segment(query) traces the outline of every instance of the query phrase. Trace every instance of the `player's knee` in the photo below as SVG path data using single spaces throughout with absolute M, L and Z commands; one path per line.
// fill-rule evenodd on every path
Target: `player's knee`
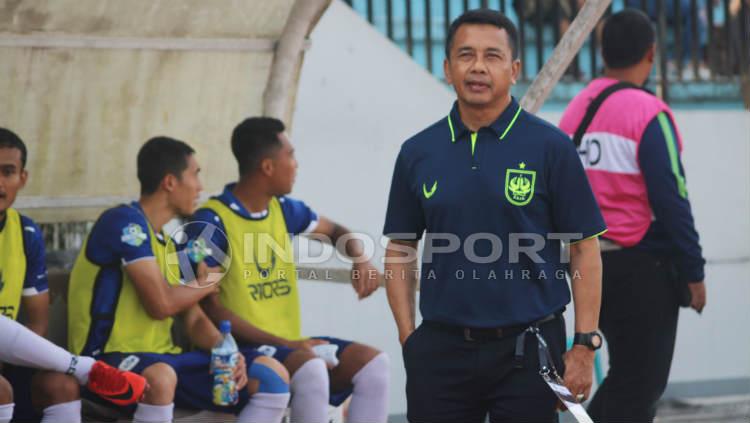
M 381 354 L 385 356 L 385 361 L 389 357 L 376 349 L 367 345 L 355 343 L 348 346 L 341 354 L 341 361 L 346 364 L 346 366 L 357 370 L 361 369 Z
M 165 363 L 157 363 L 148 367 L 143 371 L 142 376 L 147 380 L 149 387 L 148 395 L 155 395 L 162 396 L 167 395 L 169 396 L 173 395 L 177 384 L 177 375 L 174 369 L 169 365 Z
M 269 368 L 280 378 L 286 383 L 288 384 L 290 379 L 289 373 L 287 369 L 280 362 L 273 358 L 265 356 L 257 357 L 253 362 L 258 364 L 263 365 Z
M 322 361 L 312 351 L 304 350 L 296 350 L 289 354 L 288 358 L 284 362 L 284 366 L 288 369 L 293 379 L 295 375 L 303 366 L 308 364 L 310 361 L 317 360 Z
M 379 352 L 377 355 L 367 362 L 353 378 L 353 382 L 355 386 L 360 385 L 366 386 L 369 391 L 383 391 L 388 389 L 390 382 L 390 359 L 387 353 Z
M 32 379 L 32 390 L 36 393 L 34 401 L 38 406 L 43 408 L 50 405 L 74 401 L 80 398 L 80 386 L 74 377 L 60 373 L 50 372 L 39 372 Z
M 8 381 L 0 375 L 0 405 L 9 404 L 13 402 L 13 391 L 12 387 Z
M 268 393 L 289 393 L 289 382 L 290 378 L 287 369 L 278 361 L 270 357 L 264 356 L 260 356 L 251 363 L 248 370 L 248 376 L 252 379 L 256 380 L 258 384 L 249 384 L 248 387 L 251 393 L 259 392 Z

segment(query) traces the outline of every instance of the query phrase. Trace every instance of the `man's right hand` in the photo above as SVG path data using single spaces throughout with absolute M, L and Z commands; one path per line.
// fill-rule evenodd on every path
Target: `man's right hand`
M 312 351 L 312 348 L 317 345 L 328 344 L 329 342 L 325 340 L 317 339 L 302 339 L 304 340 L 291 341 L 287 341 L 285 344 L 286 347 L 297 350 L 305 350 Z
M 399 341 L 402 347 L 403 347 L 408 337 L 413 333 L 415 329 L 410 329 L 412 330 L 404 331 L 400 331 L 399 336 Z
M 697 311 L 698 313 L 702 313 L 702 311 L 706 304 L 706 292 L 704 280 L 699 282 L 693 282 L 687 283 L 691 294 L 691 302 L 690 307 Z

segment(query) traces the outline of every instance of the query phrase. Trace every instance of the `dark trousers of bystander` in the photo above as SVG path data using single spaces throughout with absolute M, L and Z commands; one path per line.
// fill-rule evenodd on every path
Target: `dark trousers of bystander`
M 603 289 L 600 328 L 607 342 L 609 355 L 609 372 L 589 404 L 588 411 L 594 421 L 611 423 L 626 422 L 650 422 L 654 420 L 657 402 L 666 388 L 674 350 L 679 310 L 677 290 L 670 262 L 633 248 L 602 253 L 603 269 Z

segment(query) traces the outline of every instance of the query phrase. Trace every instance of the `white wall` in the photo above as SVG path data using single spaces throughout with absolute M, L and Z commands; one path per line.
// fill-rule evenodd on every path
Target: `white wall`
M 312 47 L 307 54 L 302 72 L 292 135 L 300 165 L 294 196 L 304 199 L 320 212 L 356 230 L 379 236 L 382 228 L 393 163 L 401 143 L 408 137 L 447 114 L 454 95 L 341 2 L 333 3 L 312 35 Z M 707 267 L 708 305 L 702 316 L 683 310 L 671 381 L 682 381 L 750 377 L 750 338 L 747 334 L 750 297 L 750 240 L 750 115 L 746 111 L 677 111 L 677 120 L 685 140 L 684 160 L 688 175 L 688 186 L 707 259 L 714 263 Z M 392 359 L 391 413 L 404 413 L 405 404 L 403 363 L 395 329 L 384 291 L 380 290 L 369 299 L 359 302 L 350 288 L 337 284 L 301 281 L 304 332 L 309 335 L 327 334 L 354 339 L 374 345 L 388 352 Z M 542 117 L 556 123 L 561 115 L 557 113 L 542 113 Z M 726 259 L 746 259 L 741 264 L 722 264 Z

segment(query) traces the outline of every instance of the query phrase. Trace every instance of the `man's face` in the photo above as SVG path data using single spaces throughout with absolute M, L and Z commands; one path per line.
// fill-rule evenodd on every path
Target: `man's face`
M 200 167 L 193 154 L 188 157 L 188 166 L 181 174 L 179 178 L 175 178 L 172 191 L 170 193 L 170 202 L 180 216 L 188 216 L 192 215 L 198 205 L 200 194 L 203 188 L 199 177 Z
M 282 145 L 274 154 L 271 158 L 272 164 L 272 171 L 270 175 L 271 179 L 271 187 L 273 195 L 285 195 L 291 192 L 295 181 L 298 164 L 294 154 L 295 151 L 288 138 L 285 133 L 279 133 L 279 139 Z
M 14 148 L 0 148 L 0 214 L 4 214 L 7 209 L 11 207 L 15 200 L 18 192 L 25 185 L 27 178 L 27 171 L 22 168 L 21 155 L 21 150 Z
M 508 96 L 512 85 L 516 82 L 520 69 L 520 61 L 513 59 L 511 45 L 506 31 L 493 25 L 481 24 L 464 24 L 459 27 L 454 36 L 449 58 L 444 61 L 444 70 L 447 82 L 453 86 L 457 94 L 458 99 L 465 104 L 476 107 L 492 106 L 500 102 Z

